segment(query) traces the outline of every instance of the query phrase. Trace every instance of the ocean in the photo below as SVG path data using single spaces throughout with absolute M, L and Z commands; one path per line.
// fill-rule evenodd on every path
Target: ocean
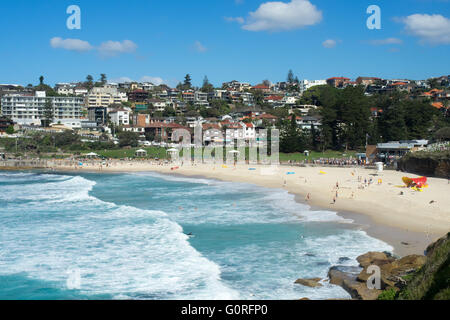
M 316 210 L 295 201 L 293 196 L 284 190 L 263 188 L 248 184 L 189 178 L 152 173 L 84 174 L 26 172 L 14 173 L 0 173 L 0 299 L 54 300 L 89 299 L 194 299 L 240 299 L 244 300 L 263 299 L 287 300 L 305 297 L 312 299 L 350 298 L 342 288 L 325 283 L 321 288 L 309 288 L 294 283 L 297 278 L 326 278 L 328 270 L 333 265 L 357 266 L 356 257 L 368 251 L 393 251 L 392 246 L 373 238 L 333 212 Z

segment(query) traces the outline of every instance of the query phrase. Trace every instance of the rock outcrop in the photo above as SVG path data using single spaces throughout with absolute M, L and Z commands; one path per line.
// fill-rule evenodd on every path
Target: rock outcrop
M 305 286 L 314 288 L 318 287 L 322 287 L 323 285 L 319 282 L 323 279 L 319 278 L 312 278 L 310 279 L 299 279 L 294 282 L 297 284 L 299 284 Z
M 350 294 L 353 299 L 364 300 L 375 300 L 385 289 L 391 289 L 398 291 L 406 285 L 406 283 L 403 277 L 413 273 L 424 265 L 427 257 L 416 255 L 407 256 L 400 259 L 396 259 L 389 254 L 381 252 L 370 252 L 358 257 L 357 260 L 360 264 L 360 268 L 344 267 L 337 266 L 331 268 L 328 275 L 331 283 L 340 286 Z M 381 286 L 380 290 L 376 289 L 369 289 L 367 282 L 372 276 L 373 272 L 368 272 L 371 266 L 379 266 L 381 274 L 380 281 Z
M 366 283 L 358 281 L 358 275 L 361 268 L 355 267 L 348 267 L 336 266 L 331 268 L 330 269 L 328 275 L 331 284 L 340 286 L 349 293 L 352 299 L 365 300 L 375 300 L 382 291 L 380 290 L 372 290 L 368 289 Z
M 329 283 L 340 286 L 350 294 L 352 299 L 367 300 L 386 299 L 417 300 L 429 300 L 433 299 L 450 300 L 450 232 L 447 235 L 429 246 L 426 251 L 426 256 L 416 255 L 411 255 L 398 259 L 387 253 L 379 252 L 370 252 L 358 257 L 359 267 L 334 266 L 328 272 Z M 381 290 L 369 289 L 367 282 L 373 274 L 368 272 L 370 266 L 378 266 L 380 271 L 380 280 Z M 313 279 L 300 279 L 295 283 L 315 287 L 322 281 L 318 278 Z

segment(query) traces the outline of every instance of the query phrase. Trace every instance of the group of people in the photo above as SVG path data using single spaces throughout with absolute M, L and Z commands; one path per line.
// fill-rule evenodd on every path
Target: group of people
M 350 159 L 342 158 L 344 159 L 334 158 L 319 158 L 321 159 L 312 160 L 312 162 L 305 162 L 307 163 L 311 163 L 317 165 L 341 166 L 362 166 L 366 165 L 366 164 L 365 160 L 357 159 Z

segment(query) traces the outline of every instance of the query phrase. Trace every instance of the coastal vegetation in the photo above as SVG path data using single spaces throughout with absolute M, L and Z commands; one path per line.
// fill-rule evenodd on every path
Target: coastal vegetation
M 299 131 L 295 134 L 292 129 L 294 120 L 291 118 L 291 124 L 287 121 L 280 121 L 279 126 L 285 134 L 285 143 L 290 145 L 292 140 L 296 140 L 298 145 L 311 150 L 363 150 L 366 144 L 375 144 L 384 142 L 404 140 L 423 139 L 435 140 L 448 139 L 448 128 L 450 124 L 450 117 L 432 106 L 428 98 L 409 99 L 406 93 L 396 91 L 388 94 L 380 94 L 366 95 L 364 86 L 348 87 L 340 89 L 327 85 L 313 87 L 306 91 L 300 100 L 300 104 L 311 105 L 317 105 L 319 109 L 312 111 L 312 115 L 321 116 L 321 126 L 319 131 L 307 130 Z
M 427 248 L 427 258 L 426 263 L 412 274 L 402 277 L 404 284 L 400 290 L 396 290 L 391 288 L 381 293 L 377 300 L 450 300 L 450 232 L 447 235 L 431 245 Z

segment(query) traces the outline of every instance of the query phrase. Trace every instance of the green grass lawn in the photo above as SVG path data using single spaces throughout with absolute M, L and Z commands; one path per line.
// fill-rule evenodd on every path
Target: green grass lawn
M 137 149 L 142 149 L 146 150 L 148 154 L 146 158 L 155 158 L 164 159 L 169 158 L 165 148 L 155 147 L 146 147 L 142 148 L 123 149 L 107 150 L 100 150 L 92 151 L 102 156 L 108 158 L 120 159 L 121 158 L 131 158 L 135 157 L 135 153 Z M 355 157 L 356 152 L 352 151 L 345 152 L 333 151 L 327 151 L 323 152 L 311 152 L 310 156 L 306 157 L 303 153 L 294 153 L 292 154 L 280 153 L 280 161 L 283 162 L 291 160 L 299 162 L 307 159 L 312 160 L 322 158 L 346 158 L 351 156 Z M 90 152 L 84 151 L 79 154 L 86 154 Z
M 324 152 L 311 152 L 309 156 L 308 157 L 306 156 L 302 153 L 291 153 L 293 154 L 280 153 L 280 162 L 290 161 L 289 160 L 298 162 L 306 160 L 313 160 L 323 158 L 347 158 L 351 156 L 353 157 L 357 156 L 355 151 L 326 151 Z
M 170 157 L 165 148 L 157 147 L 137 147 L 129 149 L 125 148 L 121 149 L 105 149 L 89 151 L 84 150 L 71 152 L 67 151 L 63 154 L 55 154 L 51 153 L 41 154 L 40 157 L 46 159 L 52 158 L 55 159 L 59 159 L 68 157 L 72 154 L 83 155 L 93 152 L 103 157 L 112 159 L 135 158 L 135 152 L 139 149 L 143 149 L 147 151 L 147 159 L 153 158 L 165 159 L 169 159 Z M 326 151 L 324 152 L 311 152 L 307 158 L 303 153 L 291 153 L 293 154 L 280 153 L 280 162 L 294 161 L 299 162 L 306 160 L 313 160 L 323 158 L 341 158 L 356 157 L 356 151 Z M 248 160 L 248 147 L 246 153 L 246 157 Z M 180 155 L 182 157 L 182 151 Z
M 96 153 L 101 156 L 108 158 L 118 159 L 125 158 L 131 158 L 135 157 L 136 150 L 142 149 L 147 151 L 147 158 L 157 158 L 162 159 L 169 158 L 165 148 L 155 147 L 141 147 L 143 148 L 137 147 L 139 148 L 125 149 L 99 150 L 87 152 L 85 151 L 79 153 L 82 154 L 86 154 L 92 152 Z

